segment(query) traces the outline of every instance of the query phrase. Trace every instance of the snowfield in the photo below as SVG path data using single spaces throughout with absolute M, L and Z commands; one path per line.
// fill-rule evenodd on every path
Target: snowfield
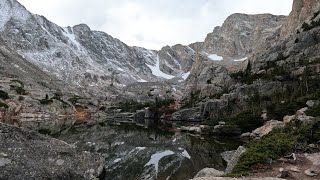
M 219 61 L 223 60 L 223 57 L 216 54 L 211 54 L 207 57 L 210 59 L 215 61 Z
M 147 65 L 150 69 L 151 70 L 153 75 L 167 79 L 171 79 L 175 77 L 175 76 L 170 75 L 165 73 L 160 70 L 160 63 L 159 56 L 157 56 L 156 63 L 154 66 L 150 65 Z

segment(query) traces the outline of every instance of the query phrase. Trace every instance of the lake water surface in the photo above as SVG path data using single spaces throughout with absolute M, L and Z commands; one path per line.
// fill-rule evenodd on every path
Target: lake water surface
M 74 128 L 66 132 L 57 135 L 56 138 L 60 139 L 76 146 L 81 150 L 102 153 L 106 158 L 106 180 L 117 180 L 164 179 L 181 180 L 193 178 L 197 172 L 206 167 L 211 167 L 220 170 L 224 170 L 226 166 L 226 162 L 222 158 L 220 154 L 225 151 L 234 150 L 239 146 L 239 141 L 234 139 L 226 139 L 215 137 L 202 137 L 178 132 L 174 133 L 170 132 L 164 132 L 157 129 L 149 129 L 129 124 L 120 126 L 104 125 L 96 125 L 89 127 L 85 126 Z

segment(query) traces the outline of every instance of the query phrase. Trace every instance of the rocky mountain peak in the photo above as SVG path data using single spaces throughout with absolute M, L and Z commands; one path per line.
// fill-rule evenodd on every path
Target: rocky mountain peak
M 195 61 L 195 56 L 197 52 L 201 53 L 205 56 L 212 60 L 222 59 L 232 61 L 246 58 L 254 51 L 265 49 L 271 45 L 273 41 L 277 39 L 281 26 L 286 21 L 286 16 L 279 16 L 268 14 L 248 15 L 246 14 L 236 13 L 229 16 L 225 21 L 222 26 L 215 27 L 213 31 L 208 34 L 204 42 L 198 42 L 187 45 L 180 45 L 180 44 L 170 47 L 168 46 L 164 47 L 158 52 L 161 64 L 160 69 L 166 73 L 178 76 L 183 73 L 186 73 L 190 71 Z
M 0 22 L 0 31 L 3 31 L 6 23 L 11 20 L 14 21 L 18 21 L 21 23 L 26 23 L 27 20 L 31 17 L 31 13 L 28 12 L 25 7 L 15 0 L 4 0 L 0 2 L 0 9 L 1 13 Z
M 281 30 L 281 38 L 285 38 L 298 31 L 301 26 L 306 21 L 310 23 L 311 20 L 315 18 L 319 15 L 320 3 L 318 0 L 294 0 L 292 10 L 286 22 L 283 26 Z
M 286 16 L 277 16 L 269 14 L 265 14 L 251 15 L 237 13 L 229 16 L 225 21 L 221 27 L 216 27 L 213 32 L 208 34 L 205 40 L 204 44 L 204 48 L 208 54 L 217 54 L 224 57 L 229 57 L 234 58 L 245 57 L 253 51 L 259 45 L 265 44 L 266 38 L 273 35 L 278 28 L 280 28 L 286 19 Z

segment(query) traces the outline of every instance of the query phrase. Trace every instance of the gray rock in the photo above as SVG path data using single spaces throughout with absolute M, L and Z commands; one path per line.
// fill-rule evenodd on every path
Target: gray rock
M 295 166 L 290 168 L 291 171 L 300 173 L 301 172 L 298 168 L 298 167 Z
M 283 178 L 287 178 L 289 175 L 289 171 L 285 169 L 281 168 L 279 170 L 280 174 L 276 177 Z
M 244 133 L 240 135 L 240 138 L 247 139 L 245 138 L 249 138 L 253 135 L 249 132 L 245 133 Z
M 296 113 L 296 115 L 301 116 L 301 115 L 305 115 L 305 113 L 308 109 L 308 107 L 304 107 L 306 108 L 299 109 Z
M 64 160 L 60 159 L 59 158 L 56 162 L 56 164 L 60 166 L 64 164 Z
M 246 150 L 247 149 L 242 146 L 239 146 L 238 148 L 232 157 L 230 161 L 227 166 L 226 170 L 225 171 L 226 175 L 228 173 L 231 173 L 233 169 L 237 163 L 240 157 Z
M 313 166 L 319 166 L 320 164 L 320 153 L 313 153 L 311 154 L 306 154 L 306 158 L 310 161 L 312 162 Z
M 199 120 L 199 122 L 201 118 L 200 115 L 200 109 L 198 108 L 191 108 L 189 109 L 184 109 L 176 112 L 172 114 L 172 120 L 183 121 L 195 120 Z
M 271 40 L 274 33 L 279 29 L 286 19 L 286 16 L 276 16 L 269 14 L 263 14 L 254 16 L 250 15 L 236 13 L 228 17 L 225 21 L 221 27 L 216 27 L 213 32 L 208 34 L 203 45 L 209 54 L 213 53 L 224 56 L 231 57 L 248 57 L 247 55 L 254 49 L 264 49 L 271 45 Z M 271 30 L 268 32 L 263 30 L 267 28 Z M 265 39 L 269 39 L 266 43 Z
M 296 33 L 298 31 L 302 32 L 301 31 L 301 25 L 305 22 L 310 23 L 311 18 L 314 17 L 314 13 L 318 11 L 320 7 L 320 3 L 317 1 L 308 1 L 298 0 L 294 0 L 293 2 L 293 6 L 292 11 L 289 16 L 287 21 L 286 21 L 282 27 L 281 32 L 281 37 L 284 38 Z
M 296 115 L 295 119 L 304 123 L 307 124 L 313 123 L 316 119 L 317 121 L 317 119 L 311 116 L 301 115 L 297 116 Z
M 87 152 L 81 152 L 74 147 L 62 141 L 44 136 L 32 131 L 27 130 L 0 123 L 0 152 L 7 155 L 5 158 L 0 157 L 0 166 L 1 170 L 0 179 L 48 179 L 46 178 L 55 179 L 95 179 L 101 174 L 104 167 L 105 159 L 97 154 L 91 154 Z M 92 169 L 95 171 L 90 171 Z
M 195 178 L 204 177 L 216 177 L 223 176 L 224 174 L 224 172 L 222 171 L 217 170 L 213 168 L 205 168 L 203 169 L 199 172 L 197 174 L 195 177 Z
M 288 116 L 283 117 L 283 121 L 285 124 L 289 124 L 290 122 L 296 118 L 296 116 L 295 115 L 291 116 L 286 115 Z
M 231 160 L 233 156 L 236 152 L 236 150 L 231 150 L 233 151 L 228 151 L 221 153 L 222 158 L 228 163 L 230 163 Z
M 0 167 L 5 166 L 9 164 L 11 164 L 12 160 L 11 162 L 11 159 L 5 158 L 0 158 Z
M 320 104 L 320 101 L 312 100 L 310 100 L 306 102 L 306 105 L 310 108 L 317 106 Z
M 189 132 L 197 133 L 201 133 L 202 129 L 200 128 L 202 127 L 192 126 L 189 128 Z
M 259 138 L 264 136 L 270 133 L 273 129 L 278 128 L 284 127 L 284 122 L 275 120 L 271 120 L 267 122 L 266 121 L 265 125 L 262 126 L 256 129 L 252 132 L 252 136 L 257 137 Z
M 317 171 L 315 171 L 315 170 L 311 168 L 304 171 L 304 172 L 307 176 L 314 177 L 318 175 Z

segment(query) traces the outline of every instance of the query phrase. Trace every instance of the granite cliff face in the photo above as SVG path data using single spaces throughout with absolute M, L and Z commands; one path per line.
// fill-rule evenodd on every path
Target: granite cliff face
M 209 54 L 217 54 L 224 57 L 229 57 L 235 59 L 240 59 L 249 55 L 253 50 L 257 49 L 262 49 L 270 46 L 271 41 L 269 39 L 278 37 L 272 37 L 280 28 L 286 19 L 286 16 L 277 16 L 269 14 L 250 15 L 244 14 L 233 14 L 227 18 L 221 27 L 216 27 L 213 32 L 208 34 L 205 40 L 203 49 Z
M 255 50 L 262 50 L 270 46 L 272 42 L 278 40 L 280 31 L 282 24 L 286 21 L 286 16 L 277 16 L 269 14 L 248 15 L 244 14 L 236 13 L 227 18 L 221 27 L 215 27 L 213 32 L 209 33 L 204 41 L 195 43 L 185 46 L 179 44 L 172 47 L 166 46 L 159 51 L 160 58 L 163 62 L 162 70 L 165 72 L 176 75 L 190 71 L 192 66 L 195 61 L 196 53 L 202 54 L 212 60 L 219 60 L 224 59 L 227 66 L 231 64 L 226 61 L 241 60 L 247 57 Z
M 173 46 L 172 47 L 168 46 L 162 48 L 158 53 L 161 61 L 160 66 L 162 71 L 178 76 L 183 76 L 183 74 L 189 72 L 194 62 L 194 59 L 196 51 L 189 46 L 184 46 L 180 44 Z
M 259 50 L 259 44 L 256 44 L 252 52 L 247 55 L 248 60 L 240 63 L 241 68 L 236 71 L 225 70 L 215 62 L 210 65 L 204 60 L 200 61 L 194 65 L 190 75 L 186 81 L 186 85 L 197 84 L 186 89 L 189 95 L 186 96 L 185 104 L 190 106 L 190 101 L 192 106 L 191 110 L 197 109 L 194 114 L 200 114 L 200 118 L 214 120 L 235 115 L 245 114 L 248 118 L 247 110 L 254 111 L 259 115 L 253 119 L 259 119 L 262 111 L 268 113 L 268 118 L 277 118 L 282 119 L 284 115 L 292 113 L 305 106 L 306 101 L 312 97 L 316 99 L 319 87 L 319 53 L 319 14 L 320 10 L 318 1 L 305 1 L 295 0 L 292 12 L 282 27 L 278 27 L 276 31 L 268 35 L 268 37 L 278 37 L 271 40 L 267 38 L 265 40 L 273 43 Z M 284 37 L 282 32 L 290 32 L 290 36 Z M 289 108 L 280 113 L 277 108 Z M 294 17 L 305 17 L 298 21 Z M 290 108 L 280 103 L 290 104 Z M 303 99 L 301 102 L 296 99 Z M 252 124 L 259 122 L 253 121 Z M 206 91 L 209 86 L 210 90 Z M 263 43 L 262 39 L 259 43 Z
M 294 0 L 293 3 L 293 7 L 288 19 L 283 26 L 281 30 L 281 37 L 284 38 L 297 33 L 304 23 L 305 22 L 309 24 L 314 19 L 319 19 L 318 14 L 320 6 L 317 0 Z

